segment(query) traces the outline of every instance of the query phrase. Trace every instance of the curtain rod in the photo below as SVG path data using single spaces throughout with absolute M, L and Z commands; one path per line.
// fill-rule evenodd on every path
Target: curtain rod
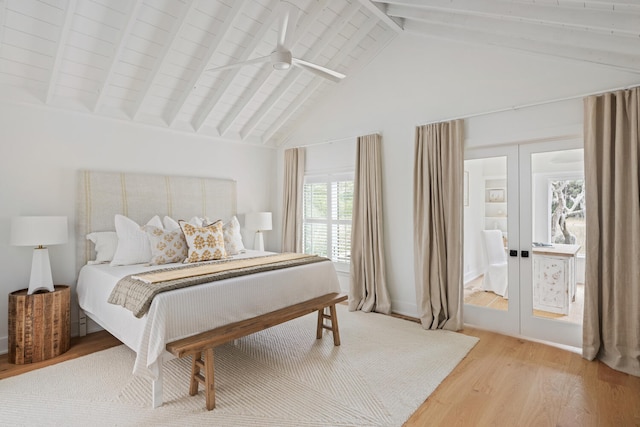
M 623 90 L 627 90 L 638 86 L 638 84 L 633 84 L 633 85 L 598 91 L 585 94 L 560 98 L 515 106 L 483 112 L 449 118 L 426 123 L 417 126 L 444 122 L 461 119 L 465 119 L 482 116 L 511 111 L 566 101 L 597 95 L 601 95 L 609 92 L 613 92 Z M 311 143 L 289 148 L 297 148 L 328 144 L 339 142 L 349 139 L 354 139 L 360 136 L 372 134 L 382 134 L 381 130 L 372 132 L 351 136 L 328 140 L 315 143 Z
M 425 125 L 445 122 L 462 119 L 465 119 L 504 112 L 513 111 L 520 109 L 532 107 L 578 99 L 590 96 L 599 95 L 622 90 L 627 90 L 632 88 L 639 87 L 637 83 L 633 85 L 598 91 L 580 95 L 572 96 L 550 100 L 537 102 L 528 104 L 524 104 L 519 106 L 507 107 L 490 111 L 477 113 L 455 117 L 453 118 L 438 120 L 420 125 L 416 126 L 421 126 Z
M 377 131 L 373 132 L 370 132 L 353 136 L 351 136 L 339 138 L 328 140 L 322 141 L 315 143 L 311 143 L 304 145 L 299 145 L 295 147 L 289 147 L 292 148 L 298 148 L 314 146 L 319 145 L 330 144 L 343 141 L 350 139 L 354 139 L 354 140 L 361 136 L 371 135 L 372 134 L 376 134 L 381 135 L 381 131 Z

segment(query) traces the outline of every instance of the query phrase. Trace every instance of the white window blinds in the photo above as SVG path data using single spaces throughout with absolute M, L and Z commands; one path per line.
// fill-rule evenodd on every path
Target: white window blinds
M 348 264 L 350 260 L 351 234 L 351 225 L 354 181 L 353 173 L 341 173 L 306 176 L 303 193 L 304 218 L 303 223 L 303 232 L 304 252 L 327 257 L 337 263 Z

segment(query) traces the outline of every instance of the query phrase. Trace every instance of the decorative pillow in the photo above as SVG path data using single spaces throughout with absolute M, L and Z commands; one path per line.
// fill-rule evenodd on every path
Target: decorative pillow
M 185 237 L 188 247 L 188 256 L 183 263 L 191 263 L 211 260 L 222 259 L 227 256 L 224 244 L 223 225 L 221 220 L 204 227 L 197 227 L 181 220 L 179 223 Z
M 150 265 L 157 265 L 170 263 L 183 262 L 187 256 L 187 246 L 182 229 L 168 231 L 151 225 L 146 225 L 142 227 L 147 234 L 150 244 L 151 254 Z
M 117 249 L 110 264 L 112 266 L 137 264 L 150 262 L 151 256 L 151 252 L 149 240 L 145 231 L 134 221 L 125 216 L 116 214 L 115 217 L 115 226 L 118 239 Z M 158 216 L 154 216 L 147 224 L 160 228 L 162 228 L 162 222 Z
M 164 216 L 163 221 L 164 229 L 169 231 L 176 230 L 180 229 L 179 223 L 175 220 L 168 216 Z M 203 218 L 195 216 L 188 221 L 189 224 L 199 227 L 203 227 Z
M 86 235 L 86 239 L 94 243 L 94 247 L 96 252 L 96 259 L 86 262 L 89 264 L 97 264 L 111 262 L 115 253 L 117 247 L 118 241 L 117 235 L 115 231 L 106 231 L 104 232 L 93 232 Z
M 242 237 L 240 231 L 240 224 L 236 216 L 233 216 L 230 221 L 229 221 L 223 225 L 224 244 L 227 255 L 235 255 L 239 253 L 245 252 L 245 248 L 243 244 Z

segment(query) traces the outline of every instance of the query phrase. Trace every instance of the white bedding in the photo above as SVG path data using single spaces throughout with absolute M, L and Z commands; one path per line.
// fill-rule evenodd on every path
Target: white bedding
M 77 292 L 80 306 L 92 319 L 137 353 L 133 373 L 153 379 L 157 379 L 166 343 L 226 324 L 253 317 L 332 292 L 340 292 L 339 282 L 332 262 L 322 262 L 228 279 L 162 293 L 155 297 L 148 313 L 139 320 L 126 308 L 107 303 L 107 299 L 118 280 L 127 275 L 178 265 L 172 264 L 156 266 L 135 265 L 114 267 L 105 264 L 84 266 L 80 272 L 77 285 Z M 247 258 L 267 254 L 266 252 L 248 251 L 232 258 Z

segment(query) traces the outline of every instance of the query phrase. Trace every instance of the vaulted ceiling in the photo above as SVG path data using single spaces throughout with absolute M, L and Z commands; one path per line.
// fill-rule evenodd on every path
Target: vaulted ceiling
M 640 73 L 640 0 L 403 0 L 381 1 L 359 0 L 292 0 L 284 4 L 279 0 L 0 0 L 0 87 L 27 92 L 32 103 L 254 144 L 279 145 L 292 133 L 301 118 L 327 93 L 357 75 L 390 41 L 403 32 L 457 42 L 494 45 L 512 49 L 594 63 Z M 280 21 L 293 4 L 298 14 L 287 36 L 292 55 L 347 75 L 343 82 L 334 82 L 298 67 L 277 71 L 268 61 L 214 72 L 209 69 L 270 55 L 279 42 Z

